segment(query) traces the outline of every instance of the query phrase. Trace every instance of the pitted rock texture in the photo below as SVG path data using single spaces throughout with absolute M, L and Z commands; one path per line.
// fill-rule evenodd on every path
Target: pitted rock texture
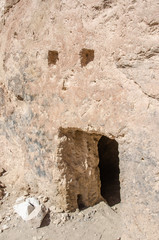
M 98 164 L 99 164 L 98 151 L 97 147 L 100 136 L 93 134 L 89 134 L 85 132 L 80 131 L 76 129 L 60 129 L 59 138 L 60 136 L 60 142 L 57 155 L 58 156 L 57 161 L 58 168 L 61 172 L 61 176 L 59 184 L 59 193 L 65 200 L 65 202 L 61 200 L 59 203 L 59 207 L 65 210 L 70 210 L 75 211 L 77 208 L 82 209 L 82 208 L 92 206 L 99 202 L 102 198 L 100 193 L 100 189 L 101 185 Z
M 121 209 L 120 218 L 123 225 L 123 234 L 122 239 L 157 239 L 159 213 L 157 209 L 158 201 L 159 177 L 159 144 L 158 140 L 159 136 L 158 126 L 159 120 L 159 93 L 158 76 L 159 50 L 159 6 L 157 0 L 152 1 L 148 0 L 113 1 L 99 0 L 75 1 L 71 0 L 65 1 L 30 1 L 12 1 L 13 4 L 7 5 L 7 1 L 0 0 L 0 22 L 1 37 L 0 42 L 0 139 L 1 150 L 0 155 L 0 163 L 8 173 L 4 178 L 5 184 L 11 184 L 15 187 L 24 188 L 29 186 L 32 192 L 45 192 L 56 206 L 61 200 L 61 195 L 59 189 L 59 181 L 62 173 L 58 167 L 58 154 L 61 138 L 59 134 L 60 129 L 74 128 L 89 134 L 103 135 L 117 141 L 119 145 L 120 184 L 121 190 Z M 94 56 L 88 61 L 81 65 L 81 49 L 93 50 Z M 56 51 L 59 55 L 53 65 L 49 63 L 49 51 Z M 11 6 L 8 11 L 4 11 L 5 6 Z

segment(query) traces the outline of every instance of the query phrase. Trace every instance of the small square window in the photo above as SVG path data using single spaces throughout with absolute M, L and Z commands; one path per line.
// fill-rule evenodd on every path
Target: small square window
M 58 55 L 58 51 L 53 51 L 49 50 L 48 53 L 48 65 L 55 65 L 57 61 L 58 59 L 59 61 Z
M 83 49 L 80 51 L 81 65 L 83 68 L 85 66 L 90 62 L 94 60 L 94 50 L 88 49 L 84 49 L 86 48 Z

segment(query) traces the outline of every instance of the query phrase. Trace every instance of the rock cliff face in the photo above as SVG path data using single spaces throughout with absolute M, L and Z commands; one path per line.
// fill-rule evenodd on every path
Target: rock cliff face
M 157 208 L 159 199 L 159 141 L 159 78 L 159 5 L 157 0 L 132 0 L 128 1 L 120 0 L 89 0 L 85 1 L 61 0 L 10 1 L 0 0 L 0 7 L 0 125 L 1 143 L 0 163 L 9 173 L 6 177 L 6 184 L 13 184 L 15 188 L 29 186 L 32 191 L 46 192 L 51 198 L 53 202 L 63 210 L 73 210 L 77 207 L 92 205 L 101 200 L 100 187 L 106 181 L 108 186 L 112 179 L 101 180 L 103 174 L 99 163 L 104 155 L 109 156 L 108 162 L 110 175 L 118 182 L 118 193 L 120 190 L 121 220 L 123 224 L 123 239 L 157 239 L 159 213 Z M 100 153 L 99 141 L 102 137 L 108 139 L 104 144 L 105 153 Z M 115 141 L 118 149 L 109 151 L 110 141 Z M 114 162 L 114 151 L 118 152 L 118 166 Z M 109 191 L 114 191 L 112 186 Z M 105 198 L 108 203 L 109 199 Z

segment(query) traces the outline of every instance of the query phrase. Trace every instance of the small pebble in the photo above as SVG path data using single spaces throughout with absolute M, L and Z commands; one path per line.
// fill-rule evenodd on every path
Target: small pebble
M 48 201 L 50 199 L 48 197 L 44 197 L 43 200 L 44 203 Z
M 3 220 L 3 218 L 0 214 L 0 224 Z
M 24 191 L 23 195 L 26 196 L 30 195 L 29 194 L 29 192 L 28 191 Z
M 39 194 L 38 199 L 42 199 L 43 197 L 44 196 L 40 195 Z
M 7 171 L 3 173 L 3 176 L 5 176 L 9 173 Z
M 6 219 L 7 222 L 11 220 L 10 216 L 9 218 L 8 216 Z
M 10 196 L 10 193 L 6 192 L 5 197 L 6 198 Z
M 6 230 L 10 228 L 9 227 L 8 225 L 3 225 L 2 228 L 2 230 Z

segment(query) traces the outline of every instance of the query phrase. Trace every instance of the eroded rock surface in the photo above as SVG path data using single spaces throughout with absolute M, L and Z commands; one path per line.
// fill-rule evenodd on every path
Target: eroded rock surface
M 21 189 L 30 188 L 32 192 L 44 192 L 55 205 L 67 209 L 70 201 L 66 199 L 70 190 L 74 192 L 78 200 L 77 195 L 84 195 L 84 203 L 88 204 L 84 189 L 90 186 L 90 195 L 94 194 L 92 200 L 93 205 L 100 196 L 100 184 L 98 166 L 97 146 L 90 140 L 90 146 L 81 147 L 86 143 L 87 135 L 105 136 L 118 142 L 119 148 L 120 185 L 121 203 L 120 221 L 123 225 L 123 234 L 122 239 L 158 239 L 158 213 L 159 163 L 158 144 L 159 102 L 158 68 L 159 60 L 159 6 L 157 0 L 115 1 L 92 0 L 84 1 L 50 1 L 1 1 L 0 6 L 0 106 L 0 163 L 9 174 L 3 177 L 3 182 L 7 185 L 8 183 Z M 77 143 L 73 141 L 73 133 L 63 132 L 63 137 L 60 136 L 60 129 L 76 129 L 85 134 L 85 138 Z M 83 166 L 85 157 L 86 163 L 91 165 L 89 170 L 96 171 L 89 180 L 87 171 Z M 82 170 L 83 178 L 78 182 L 76 192 L 74 188 L 74 170 L 79 177 Z M 64 154 L 64 148 L 70 149 L 70 145 L 74 145 L 69 152 L 70 156 Z M 69 173 L 68 179 L 63 179 L 63 173 L 67 177 L 67 169 Z M 65 142 L 65 138 L 70 138 L 70 142 Z M 77 203 L 73 208 L 77 207 L 79 201 L 72 200 Z M 61 150 L 62 160 L 58 157 Z M 83 184 L 85 188 L 78 191 Z M 91 180 L 94 188 L 91 186 Z

